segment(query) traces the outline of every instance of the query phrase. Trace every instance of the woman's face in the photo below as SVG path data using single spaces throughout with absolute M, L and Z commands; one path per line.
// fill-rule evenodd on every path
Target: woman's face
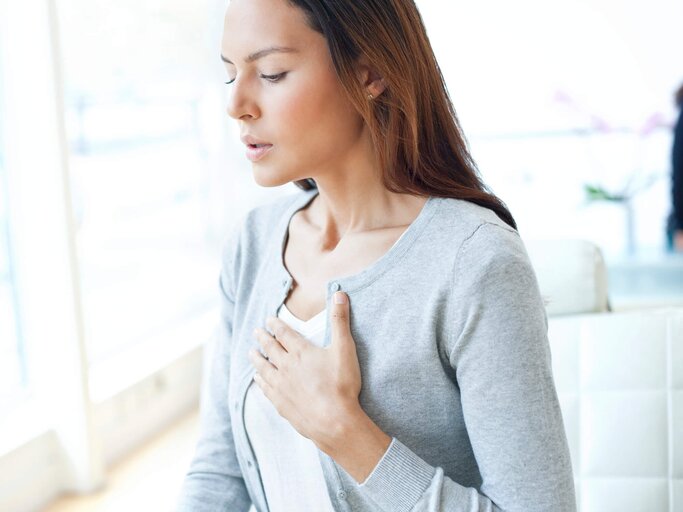
M 358 147 L 363 128 L 363 120 L 346 98 L 333 66 L 326 41 L 322 35 L 307 26 L 304 12 L 283 0 L 232 0 L 226 12 L 222 45 L 222 57 L 232 62 L 225 65 L 230 85 L 227 113 L 238 121 L 242 137 L 249 135 L 273 146 L 252 164 L 256 182 L 263 186 L 276 186 L 296 180 L 341 171 L 354 146 Z M 293 51 L 268 53 L 252 61 L 247 62 L 249 55 L 273 47 L 287 47 Z

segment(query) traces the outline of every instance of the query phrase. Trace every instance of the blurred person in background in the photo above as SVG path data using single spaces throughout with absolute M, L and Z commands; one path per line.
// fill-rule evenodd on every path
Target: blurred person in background
M 677 252 L 683 252 L 683 83 L 675 94 L 675 101 L 679 111 L 677 121 L 674 130 L 672 156 L 672 210 L 669 216 L 667 226 L 667 235 L 668 249 Z
M 220 275 L 221 323 L 203 395 L 199 441 L 180 495 L 180 512 L 246 512 L 253 503 L 258 512 L 515 510 L 529 512 L 576 512 L 576 502 L 570 454 L 552 374 L 547 317 L 535 274 L 514 219 L 504 203 L 486 188 L 472 159 L 416 5 L 412 0 L 232 0 L 226 10 L 221 55 L 229 81 L 228 114 L 238 122 L 255 181 L 262 186 L 297 185 L 297 192 L 250 210 L 224 242 Z

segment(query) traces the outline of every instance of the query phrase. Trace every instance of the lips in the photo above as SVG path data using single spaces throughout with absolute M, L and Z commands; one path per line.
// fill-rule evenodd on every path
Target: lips
M 264 140 L 259 139 L 250 135 L 246 135 L 241 136 L 241 141 L 246 145 L 250 147 L 256 147 L 271 146 L 272 144 Z
M 262 145 L 247 145 L 246 155 L 248 159 L 254 162 L 259 160 L 272 151 L 272 144 L 266 144 Z

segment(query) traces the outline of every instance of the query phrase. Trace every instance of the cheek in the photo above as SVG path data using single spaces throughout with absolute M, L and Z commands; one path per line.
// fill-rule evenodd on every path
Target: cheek
M 354 142 L 359 136 L 362 126 L 360 118 L 338 88 L 329 86 L 323 87 L 301 89 L 288 95 L 278 108 L 278 118 L 281 122 L 279 129 L 280 134 L 287 142 L 289 148 L 299 151 L 303 150 L 309 158 L 319 155 L 322 159 L 327 154 L 341 150 Z
M 291 92 L 280 99 L 275 110 L 279 127 L 280 134 L 286 137 L 292 137 L 296 138 L 296 134 L 313 121 L 314 111 L 311 107 L 311 97 L 303 90 L 299 89 Z

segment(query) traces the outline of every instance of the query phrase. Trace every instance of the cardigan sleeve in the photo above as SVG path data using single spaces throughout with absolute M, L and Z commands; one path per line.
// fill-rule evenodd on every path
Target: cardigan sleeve
M 220 321 L 209 365 L 206 369 L 209 373 L 206 385 L 202 390 L 202 398 L 200 420 L 200 434 L 192 460 L 181 489 L 177 512 L 214 512 L 218 510 L 227 510 L 239 512 L 247 511 L 252 504 L 237 459 L 232 430 L 228 397 L 231 344 L 234 309 L 235 305 L 233 280 L 237 271 L 238 231 L 234 230 L 223 247 L 221 272 L 218 280 L 220 292 Z
M 547 318 L 536 277 L 519 234 L 511 228 L 484 221 L 461 245 L 454 267 L 449 317 L 450 328 L 449 361 L 455 373 L 460 392 L 463 416 L 482 479 L 481 488 L 465 487 L 445 475 L 442 468 L 431 466 L 395 437 L 372 472 L 359 487 L 386 512 L 471 512 L 475 511 L 544 512 L 576 512 L 576 502 L 571 459 L 552 373 L 550 349 L 547 334 Z

